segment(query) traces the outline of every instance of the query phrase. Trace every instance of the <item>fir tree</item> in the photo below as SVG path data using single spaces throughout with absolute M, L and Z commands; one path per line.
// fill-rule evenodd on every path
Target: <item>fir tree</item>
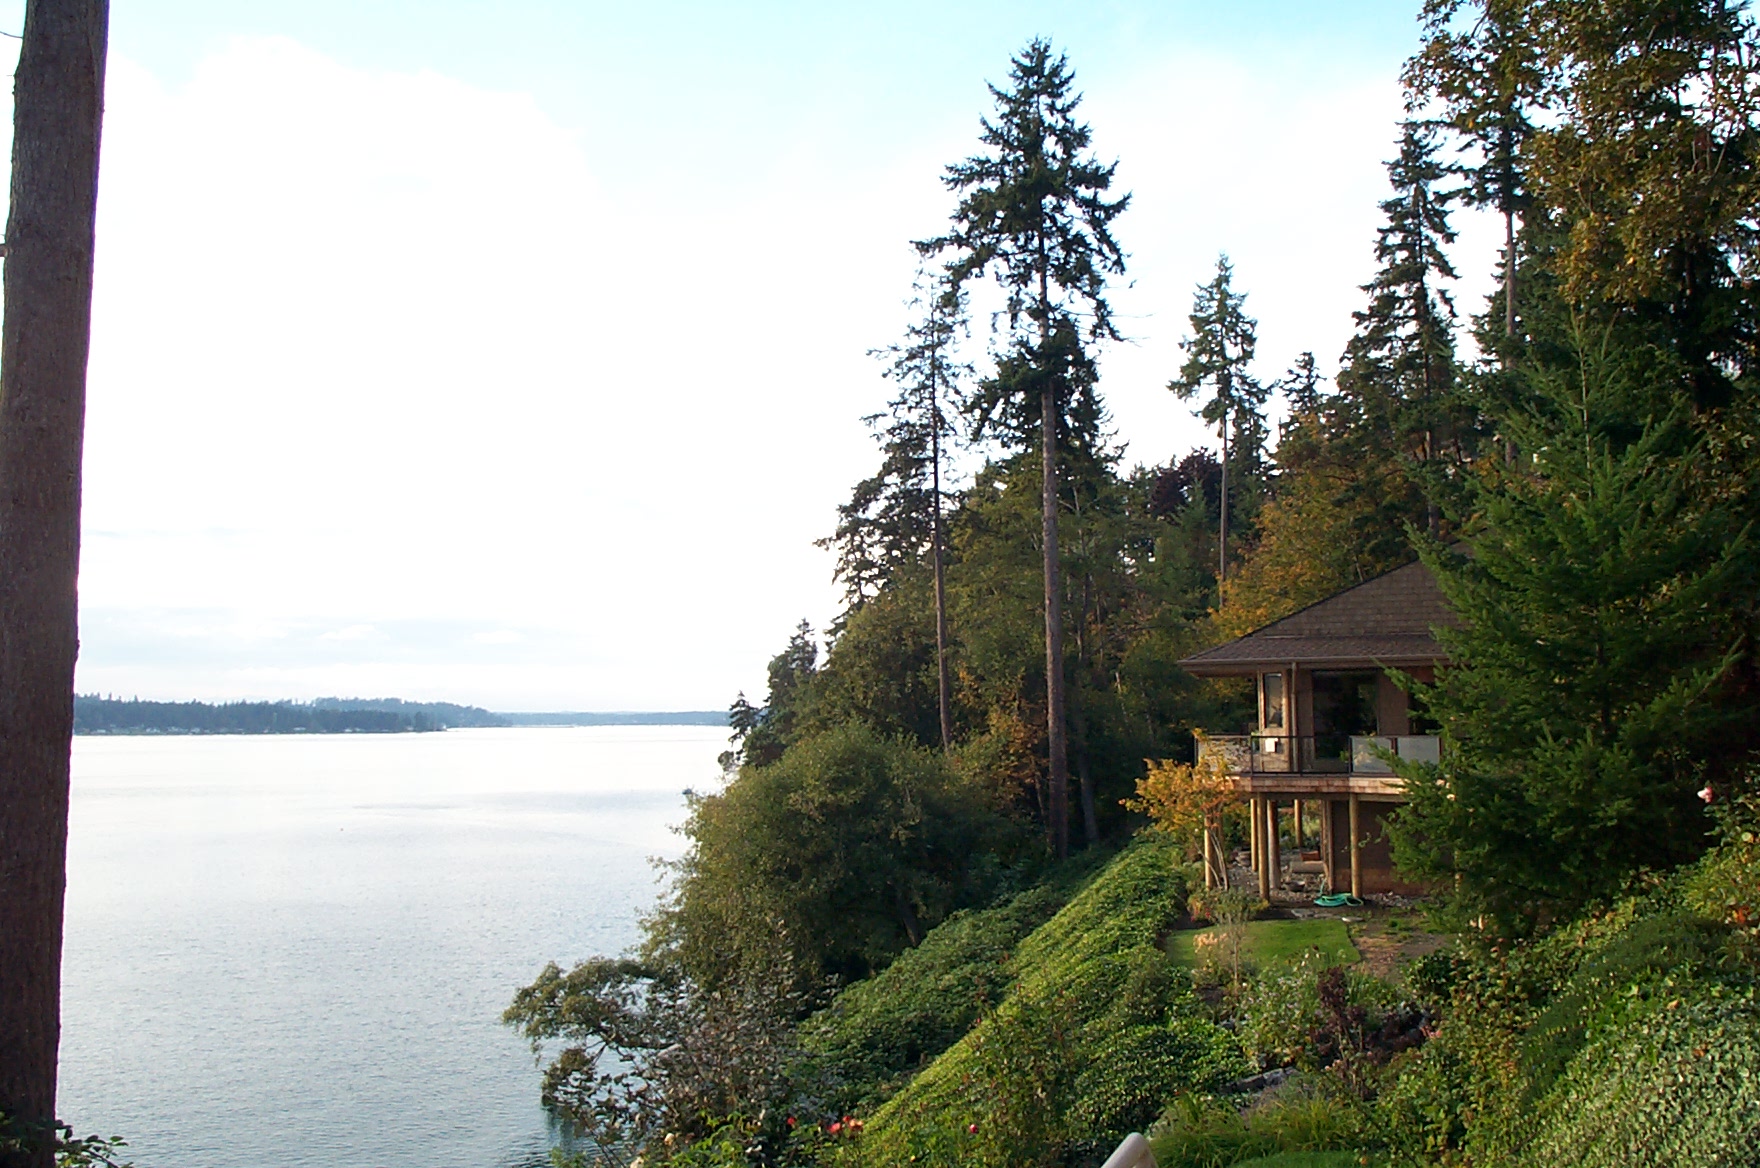
M 954 437 L 948 411 L 959 406 L 959 385 L 971 370 L 957 361 L 954 350 L 965 322 L 961 290 L 921 280 L 912 307 L 922 315 L 908 327 L 904 342 L 874 354 L 890 359 L 886 374 L 899 387 L 886 412 L 865 420 L 880 431 L 884 456 L 880 472 L 856 485 L 849 503 L 840 506 L 836 534 L 819 544 L 837 549 L 836 577 L 844 583 L 851 612 L 888 585 L 902 566 L 919 564 L 927 555 L 933 576 L 940 725 L 943 749 L 952 748 L 952 726 L 945 585 L 944 469 L 948 442 Z
M 1387 222 L 1378 232 L 1374 253 L 1380 269 L 1363 289 L 1369 296 L 1368 308 L 1355 314 L 1358 331 L 1347 345 L 1338 389 L 1354 406 L 1365 442 L 1377 449 L 1389 444 L 1426 471 L 1431 469 L 1445 443 L 1453 445 L 1457 461 L 1463 457 L 1455 409 L 1456 365 L 1453 340 L 1454 305 L 1443 283 L 1456 275 L 1443 249 L 1455 240 L 1444 205 L 1435 188 L 1446 172 L 1437 160 L 1434 134 L 1410 121 L 1404 126 L 1398 155 L 1387 167 L 1395 195 L 1381 204 Z M 1426 525 L 1433 535 L 1438 531 L 1439 511 L 1433 502 L 1426 507 Z
M 961 197 L 947 234 L 918 244 L 924 255 L 946 255 L 949 285 L 956 289 L 991 274 L 1005 295 L 1006 336 L 995 374 L 981 383 L 969 404 L 977 435 L 992 432 L 1020 448 L 1037 445 L 1041 458 L 1041 510 L 1047 698 L 1049 829 L 1058 856 L 1068 853 L 1068 775 L 1065 706 L 1063 597 L 1058 546 L 1059 450 L 1089 455 L 1097 448 L 1102 414 L 1095 391 L 1097 376 L 1088 345 L 1117 337 L 1105 291 L 1106 278 L 1124 272 L 1124 254 L 1111 235 L 1110 224 L 1128 205 L 1128 196 L 1108 197 L 1117 164 L 1102 165 L 1089 154 L 1091 131 L 1074 117 L 1080 102 L 1066 57 L 1054 54 L 1048 41 L 1035 38 L 1012 62 L 1010 89 L 989 88 L 996 104 L 995 117 L 983 119 L 981 140 L 989 152 L 948 167 L 944 182 Z M 1090 843 L 1098 838 L 1091 790 L 1083 789 L 1084 827 Z
M 1511 927 L 1523 927 L 1617 892 L 1636 869 L 1669 867 L 1694 857 L 1705 845 L 1696 791 L 1708 784 L 1727 793 L 1753 744 L 1757 710 L 1751 689 L 1734 683 L 1750 651 L 1755 545 L 1736 501 L 1709 489 L 1695 467 L 1704 451 L 1680 412 L 1652 421 L 1634 442 L 1624 439 L 1626 364 L 1579 348 L 1576 375 L 1542 374 L 1532 388 L 1539 410 L 1505 422 L 1527 453 L 1523 467 L 1490 471 L 1471 480 L 1470 557 L 1426 539 L 1421 550 L 1462 623 L 1438 632 L 1451 660 L 1434 685 L 1416 688 L 1446 741 L 1440 771 L 1407 773 L 1409 802 L 1395 833 L 1401 867 L 1435 878 L 1454 876 L 1467 896 Z
M 1218 427 L 1222 444 L 1218 566 L 1218 583 L 1227 578 L 1230 510 L 1246 510 L 1230 503 L 1230 479 L 1232 470 L 1237 494 L 1244 488 L 1255 493 L 1263 468 L 1263 452 L 1267 434 L 1262 410 L 1270 391 L 1247 372 L 1256 348 L 1256 322 L 1244 314 L 1245 295 L 1232 291 L 1232 268 L 1225 254 L 1220 256 L 1213 280 L 1198 287 L 1190 320 L 1193 335 L 1180 343 L 1188 357 L 1177 376 L 1167 387 L 1184 401 L 1209 391 L 1209 397 L 1196 413 L 1205 421 Z
M 1462 194 L 1472 206 L 1494 209 L 1503 220 L 1505 242 L 1501 276 L 1502 356 L 1507 367 L 1517 329 L 1517 218 L 1530 203 L 1522 152 L 1534 133 L 1533 117 L 1542 79 L 1537 36 L 1526 0 L 1485 0 L 1475 20 L 1463 20 L 1468 0 L 1426 0 L 1423 13 L 1424 45 L 1405 70 L 1404 82 L 1413 105 L 1437 104 L 1443 122 L 1458 140 L 1465 157 L 1449 169 L 1468 179 Z

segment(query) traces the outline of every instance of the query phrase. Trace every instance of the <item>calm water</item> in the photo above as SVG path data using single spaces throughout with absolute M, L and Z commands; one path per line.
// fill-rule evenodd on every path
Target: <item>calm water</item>
M 550 958 L 567 961 L 628 946 L 657 891 L 648 856 L 678 854 L 684 787 L 712 784 L 727 731 L 711 727 L 613 727 L 572 729 L 456 730 L 434 735 L 84 738 L 75 741 L 61 1060 L 61 1113 L 80 1130 L 124 1135 L 138 1168 L 505 1168 L 542 1163 L 550 1140 L 528 1047 L 497 1019 L 514 991 Z

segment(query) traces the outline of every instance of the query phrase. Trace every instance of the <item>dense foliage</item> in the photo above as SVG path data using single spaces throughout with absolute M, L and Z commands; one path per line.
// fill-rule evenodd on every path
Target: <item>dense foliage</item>
M 1408 1162 L 1751 1164 L 1760 1142 L 1754 923 L 1760 911 L 1753 824 L 1738 823 L 1760 752 L 1760 368 L 1759 35 L 1749 10 L 1720 1 L 1426 0 L 1373 249 L 1376 266 L 1335 378 L 1304 352 L 1276 379 L 1260 375 L 1257 328 L 1225 257 L 1197 288 L 1174 389 L 1220 432 L 1223 460 L 1198 450 L 1165 467 L 1126 467 L 1111 443 L 1093 346 L 1115 338 L 1105 284 L 1124 269 L 1114 166 L 1096 160 L 1067 61 L 1038 39 L 1016 57 L 974 157 L 949 168 L 950 226 L 920 247 L 946 266 L 926 274 L 910 333 L 884 355 L 900 395 L 880 423 L 881 469 L 858 483 L 829 540 L 849 601 L 823 640 L 804 622 L 770 664 L 764 701 L 735 700 L 723 787 L 693 800 L 685 856 L 638 959 L 547 971 L 515 1008 L 533 1038 L 571 1042 L 546 1081 L 557 1106 L 608 1138 L 646 1132 L 646 1154 L 682 1164 L 1088 1164 L 1153 1120 L 1163 1164 L 1230 1165 L 1255 1155 L 1348 1150 Z M 1430 685 L 1401 678 L 1444 740 L 1441 765 L 1401 764 L 1411 803 L 1394 816 L 1395 862 L 1432 883 L 1464 939 L 1390 981 L 1338 967 L 1359 954 L 1347 941 L 1293 962 L 1242 946 L 1255 903 L 1211 897 L 1215 931 L 1168 943 L 1185 916 L 1197 824 L 1216 798 L 1193 770 L 1193 732 L 1246 729 L 1250 694 L 1184 674 L 1180 659 L 1422 556 L 1462 622 L 1442 635 L 1451 660 Z M 1506 231 L 1497 291 L 1480 307 L 1453 302 L 1455 220 L 1493 214 Z M 1271 1065 L 1299 1072 L 1243 1109 L 1208 1092 Z M 988 352 L 973 353 L 967 296 L 999 299 Z M 1188 967 L 1201 943 L 1229 948 L 1228 976 Z M 961 443 L 963 475 L 944 475 L 942 440 Z M 1266 412 L 1275 393 L 1288 409 L 1274 442 Z M 1073 814 L 1086 849 L 1063 861 Z M 1167 829 L 1129 840 L 1143 812 Z M 1122 848 L 1078 893 L 1072 882 Z

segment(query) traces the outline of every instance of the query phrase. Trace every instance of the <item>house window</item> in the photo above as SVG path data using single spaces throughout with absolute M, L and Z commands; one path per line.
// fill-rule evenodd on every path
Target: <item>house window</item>
M 1261 674 L 1261 727 L 1263 731 L 1280 730 L 1284 727 L 1284 696 L 1283 675 L 1279 673 Z

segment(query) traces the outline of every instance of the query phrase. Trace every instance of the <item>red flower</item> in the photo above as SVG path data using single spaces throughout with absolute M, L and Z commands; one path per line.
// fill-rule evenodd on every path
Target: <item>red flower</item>
M 831 1134 L 836 1135 L 841 1129 L 843 1125 L 839 1122 L 835 1121 L 830 1124 L 828 1131 Z
M 969 1123 L 967 1130 L 969 1134 L 975 1134 L 978 1130 L 978 1126 L 975 1122 L 970 1124 Z

